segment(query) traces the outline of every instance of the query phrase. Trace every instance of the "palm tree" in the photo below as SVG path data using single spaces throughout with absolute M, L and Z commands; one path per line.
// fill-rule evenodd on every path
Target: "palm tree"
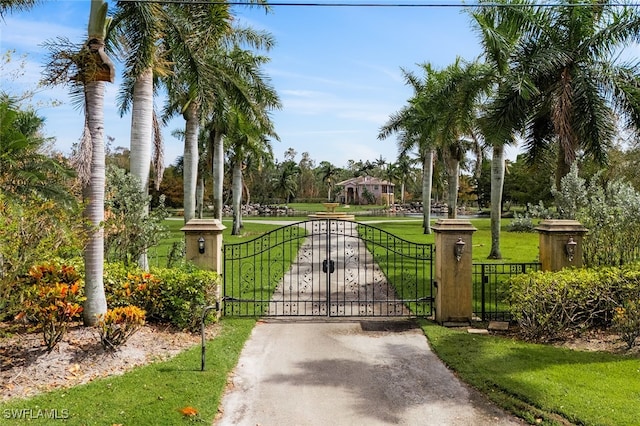
M 340 171 L 340 169 L 336 167 L 331 163 L 327 161 L 322 161 L 319 166 L 319 170 L 321 177 L 322 182 L 326 184 L 328 188 L 327 195 L 327 200 L 328 202 L 332 201 L 332 192 L 336 177 Z
M 215 114 L 217 109 L 226 102 L 247 109 L 256 108 L 255 103 L 250 102 L 254 94 L 252 90 L 264 79 L 256 67 L 256 63 L 263 63 L 266 59 L 253 55 L 248 51 L 238 48 L 237 43 L 245 43 L 256 48 L 269 48 L 274 42 L 268 34 L 231 26 L 233 18 L 230 12 L 230 5 L 225 3 L 202 3 L 196 2 L 185 8 L 183 4 L 167 6 L 171 17 L 171 27 L 166 34 L 168 58 L 174 65 L 173 75 L 166 81 L 170 98 L 165 110 L 165 117 L 180 113 L 185 119 L 184 184 L 185 202 L 185 222 L 194 217 L 195 211 L 195 197 L 197 177 L 198 151 L 197 139 L 200 122 L 210 114 Z M 219 147 L 214 147 L 214 169 L 223 170 L 219 165 L 222 160 Z M 222 179 L 219 172 L 214 175 L 214 182 Z M 221 144 L 223 139 L 215 137 L 216 144 Z M 214 198 L 218 197 L 216 192 L 217 185 L 214 185 Z
M 266 132 L 271 134 L 272 124 L 268 114 L 271 109 L 277 109 L 281 107 L 279 98 L 267 79 L 262 75 L 261 68 L 268 58 L 242 49 L 236 46 L 224 56 L 216 59 L 220 62 L 220 68 L 226 71 L 222 74 L 233 79 L 228 83 L 223 83 L 221 90 L 211 110 L 211 114 L 208 125 L 210 149 L 213 154 L 213 184 L 214 218 L 222 220 L 224 164 L 224 137 L 230 130 L 226 117 L 229 111 L 235 108 L 240 112 L 246 115 L 260 127 L 264 129 L 270 129 Z M 249 31 L 244 31 L 257 44 L 253 46 L 269 48 L 272 44 L 271 37 L 265 33 L 260 34 Z
M 88 241 L 84 249 L 86 300 L 84 304 L 84 321 L 86 325 L 95 325 L 101 315 L 105 314 L 107 308 L 103 282 L 104 258 L 104 231 L 102 227 L 104 220 L 105 174 L 104 113 L 104 103 L 105 81 L 113 82 L 115 71 L 114 65 L 105 52 L 104 43 L 107 25 L 107 4 L 102 0 L 92 0 L 88 28 L 88 38 L 79 51 L 72 47 L 60 48 L 54 44 L 48 45 L 52 48 L 51 60 L 47 67 L 46 81 L 50 84 L 72 84 L 72 94 L 82 94 L 84 99 L 85 127 L 80 145 L 80 161 L 75 161 L 83 186 L 83 195 L 85 199 L 85 215 L 87 219 Z
M 399 134 L 398 142 L 401 153 L 406 153 L 414 148 L 418 149 L 423 169 L 422 193 L 423 207 L 423 230 L 426 235 L 431 233 L 430 223 L 431 215 L 431 195 L 433 176 L 433 165 L 435 153 L 435 112 L 425 110 L 424 105 L 419 103 L 419 95 L 435 87 L 437 83 L 437 73 L 430 64 L 426 63 L 422 65 L 425 76 L 424 80 L 409 72 L 403 70 L 406 83 L 411 85 L 414 91 L 414 96 L 408 101 L 409 105 L 404 107 L 399 111 L 391 115 L 389 120 L 380 130 L 378 139 L 385 139 L 395 132 Z
M 483 57 L 488 67 L 485 82 L 490 88 L 500 92 L 506 83 L 505 78 L 510 66 L 513 52 L 524 30 L 531 27 L 533 19 L 531 13 L 531 7 L 525 2 L 518 0 L 514 2 L 509 2 L 509 5 L 519 7 L 480 7 L 471 9 L 471 14 L 483 48 Z M 491 173 L 491 248 L 488 258 L 495 259 L 502 258 L 500 249 L 501 211 L 505 172 L 504 165 L 504 150 L 505 146 L 513 143 L 513 136 L 516 131 L 515 124 L 507 121 L 504 116 L 493 116 L 486 114 L 480 121 L 483 135 L 492 148 Z M 516 115 L 515 120 L 521 120 L 521 116 Z M 507 5 L 506 1 L 501 3 Z
M 31 8 L 38 3 L 38 0 L 0 0 L 0 18 L 3 18 L 7 12 L 16 11 L 27 10 Z
M 299 166 L 293 160 L 287 160 L 280 165 L 276 182 L 275 181 L 274 190 L 281 193 L 285 199 L 286 206 L 288 204 L 291 198 L 295 196 L 297 189 L 297 177 L 300 172 Z
M 44 119 L 40 117 L 32 110 L 20 110 L 14 99 L 0 93 L 0 192 L 10 199 L 21 202 L 28 198 L 35 198 L 41 200 L 53 199 L 67 205 L 75 205 L 75 199 L 64 182 L 73 176 L 73 171 L 63 162 L 42 153 L 42 148 L 50 140 L 41 136 Z
M 405 150 L 399 154 L 396 163 L 397 171 L 401 184 L 401 203 L 404 204 L 405 202 L 405 189 L 407 181 L 413 181 L 414 171 L 413 167 L 415 160 L 410 158 L 409 154 Z
M 229 155 L 233 169 L 232 186 L 234 218 L 233 222 L 232 235 L 239 235 L 242 224 L 241 211 L 241 202 L 243 190 L 243 169 L 249 156 L 256 158 L 272 157 L 271 147 L 266 136 L 276 136 L 270 121 L 267 126 L 263 128 L 262 123 L 253 120 L 238 110 L 232 110 L 227 117 L 230 124 L 230 131 L 227 137 L 229 144 Z
M 638 88 L 640 84 L 640 69 L 637 61 L 624 63 L 619 60 L 621 51 L 640 37 L 640 15 L 635 7 L 622 5 L 609 1 L 593 1 L 584 6 L 576 6 L 572 1 L 564 0 L 556 8 L 533 7 L 533 24 L 526 28 L 511 57 L 511 64 L 506 85 L 499 94 L 492 112 L 496 116 L 500 114 L 523 127 L 524 146 L 530 162 L 538 161 L 553 145 L 557 145 L 556 186 L 568 172 L 578 152 L 582 151 L 601 163 L 607 160 L 606 152 L 617 134 L 619 125 L 632 134 L 637 134 L 640 127 L 640 106 Z M 526 111 L 526 119 L 515 119 L 513 112 Z
M 157 189 L 162 178 L 163 164 L 160 134 L 154 112 L 154 75 L 166 75 L 167 71 L 161 59 L 161 45 L 157 42 L 162 36 L 163 25 L 166 21 L 163 7 L 159 3 L 129 2 L 118 1 L 108 40 L 115 44 L 114 48 L 124 60 L 126 69 L 124 76 L 124 84 L 120 94 L 120 108 L 122 115 L 131 108 L 130 169 L 131 174 L 137 178 L 140 184 L 140 190 L 143 194 L 148 195 L 150 168 L 152 160 L 152 141 L 154 141 L 156 155 L 154 159 Z M 145 270 L 149 269 L 145 251 L 139 260 L 139 266 Z M 141 208 L 148 215 L 149 206 L 144 204 Z

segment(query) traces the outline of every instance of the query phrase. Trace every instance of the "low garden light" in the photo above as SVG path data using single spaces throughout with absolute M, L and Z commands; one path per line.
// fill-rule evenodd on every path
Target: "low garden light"
M 569 261 L 572 262 L 575 256 L 577 246 L 577 242 L 572 238 L 574 237 L 570 237 L 568 241 L 565 245 L 566 254 Z
M 198 250 L 200 254 L 206 253 L 205 252 L 205 240 L 203 236 L 200 236 L 198 240 Z
M 455 244 L 455 251 L 454 251 L 456 259 L 459 262 L 461 259 L 466 244 L 462 239 L 460 236 Z

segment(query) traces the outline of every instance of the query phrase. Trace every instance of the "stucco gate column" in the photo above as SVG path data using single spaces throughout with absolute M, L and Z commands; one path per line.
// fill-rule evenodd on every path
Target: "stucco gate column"
M 185 233 L 186 243 L 186 260 L 192 262 L 198 267 L 214 271 L 222 274 L 222 231 L 227 228 L 217 219 L 191 219 L 181 230 Z
M 543 220 L 536 229 L 539 233 L 539 252 L 542 271 L 558 271 L 566 267 L 577 267 L 579 268 L 583 266 L 583 237 L 589 231 L 580 222 L 573 220 Z
M 431 227 L 435 232 L 435 279 L 436 283 L 435 310 L 435 319 L 439 324 L 451 323 L 470 322 L 472 318 L 472 235 L 477 230 L 468 220 L 456 219 L 440 219 Z

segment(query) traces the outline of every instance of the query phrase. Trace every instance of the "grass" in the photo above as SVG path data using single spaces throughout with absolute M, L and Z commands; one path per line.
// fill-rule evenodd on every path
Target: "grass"
M 252 319 L 235 319 L 225 318 L 220 322 L 221 328 L 219 335 L 207 343 L 206 371 L 200 371 L 201 355 L 200 346 L 190 349 L 167 361 L 147 365 L 122 375 L 97 380 L 88 384 L 48 393 L 26 400 L 18 400 L 0 405 L 0 417 L 5 418 L 23 410 L 32 410 L 30 415 L 35 415 L 38 410 L 57 410 L 58 415 L 68 413 L 65 425 L 107 425 L 116 424 L 139 425 L 174 425 L 189 421 L 179 410 L 192 406 L 199 413 L 195 419 L 211 424 L 215 416 L 227 382 L 227 376 L 237 363 L 241 350 L 256 321 Z M 23 422 L 31 424 L 52 424 L 51 419 L 41 418 Z M 10 424 L 21 424 L 23 420 L 16 420 Z
M 533 423 L 545 424 L 630 425 L 638 424 L 637 408 L 640 404 L 640 362 L 637 358 L 598 352 L 581 352 L 544 345 L 532 344 L 495 336 L 481 336 L 442 327 L 425 321 L 422 327 L 437 355 L 466 382 L 478 389 L 499 405 Z M 189 421 L 179 411 L 186 407 L 194 407 L 199 413 L 196 419 L 210 424 L 215 416 L 230 371 L 236 364 L 242 347 L 255 323 L 255 319 L 222 318 L 220 335 L 207 343 L 207 370 L 200 373 L 200 348 L 196 347 L 182 353 L 171 360 L 138 368 L 124 375 L 97 380 L 89 384 L 45 394 L 26 400 L 18 400 L 0 405 L 0 415 L 5 416 L 15 410 L 68 410 L 67 423 L 73 425 L 112 424 L 171 425 Z M 502 232 L 501 244 L 505 262 L 529 262 L 537 260 L 538 234 L 521 234 Z M 433 234 L 424 235 L 419 220 L 385 219 L 384 223 L 371 224 L 412 242 L 433 242 Z M 489 219 L 471 219 L 478 231 L 473 236 L 473 262 L 485 262 L 490 248 Z M 242 236 L 230 236 L 230 221 L 224 234 L 225 243 L 246 241 L 276 228 L 278 224 L 245 223 Z M 172 243 L 181 240 L 183 221 L 171 220 L 166 223 L 172 235 L 157 252 L 166 254 Z M 51 424 L 50 420 L 41 419 L 28 422 L 34 424 Z
M 532 423 L 553 424 L 614 425 L 638 425 L 638 408 L 640 404 L 640 360 L 636 357 L 599 352 L 583 352 L 545 345 L 527 343 L 502 337 L 482 336 L 442 327 L 430 322 L 425 322 L 422 327 L 435 353 L 466 382 L 472 385 L 498 404 L 506 408 Z

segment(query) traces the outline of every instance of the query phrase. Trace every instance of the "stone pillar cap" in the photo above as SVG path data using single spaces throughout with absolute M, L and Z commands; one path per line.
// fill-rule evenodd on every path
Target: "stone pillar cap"
M 223 225 L 220 220 L 216 219 L 190 219 L 180 230 L 184 232 L 189 231 L 221 231 L 227 228 Z
M 438 219 L 431 227 L 433 230 L 442 232 L 443 231 L 463 231 L 474 232 L 478 229 L 473 226 L 469 220 L 463 219 Z
M 583 226 L 579 221 L 573 220 L 548 219 L 544 220 L 536 227 L 534 229 L 541 232 L 558 232 L 581 233 L 585 233 L 589 230 Z

